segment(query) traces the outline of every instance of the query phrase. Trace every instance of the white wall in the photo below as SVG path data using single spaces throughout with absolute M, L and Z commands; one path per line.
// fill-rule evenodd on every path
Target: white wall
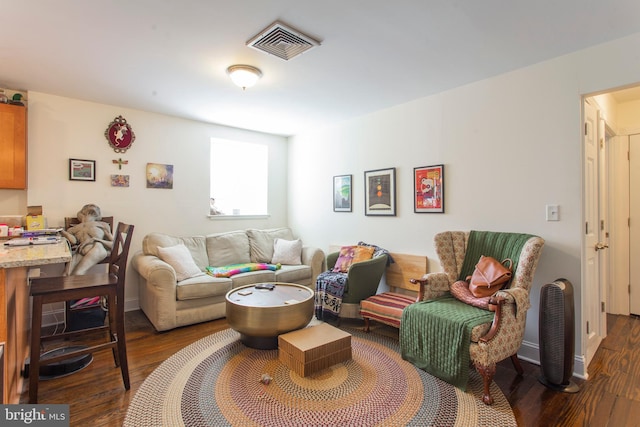
M 130 254 L 140 250 L 142 238 L 153 230 L 181 236 L 205 234 L 251 227 L 260 228 L 280 227 L 287 224 L 286 174 L 281 172 L 287 170 L 287 140 L 281 137 L 197 122 L 108 105 L 97 104 L 30 91 L 28 108 L 29 168 L 29 186 L 27 199 L 28 205 L 42 205 L 50 226 L 61 226 L 65 216 L 74 216 L 85 203 L 95 203 L 101 207 L 103 215 L 113 215 L 115 220 L 135 224 L 135 229 Z M 269 178 L 269 218 L 248 220 L 212 220 L 206 217 L 209 211 L 209 147 L 211 136 L 267 144 L 269 148 L 269 168 L 274 172 Z M 126 154 L 115 153 L 103 135 L 110 122 L 120 114 L 131 126 L 137 138 Z M 148 162 L 174 165 L 174 186 L 172 190 L 146 188 L 145 167 Z M 96 182 L 68 181 L 68 162 L 69 158 L 96 160 Z M 138 308 L 138 282 L 134 270 L 130 267 L 127 274 L 126 309 Z M 110 174 L 130 174 L 130 188 L 110 187 Z M 121 170 L 111 161 L 119 158 L 129 161 Z
M 619 122 L 619 127 L 621 128 L 621 132 L 626 133 L 640 133 L 640 100 L 638 101 L 632 101 L 619 104 L 618 108 Z
M 575 286 L 577 374 L 584 374 L 585 367 L 579 365 L 582 356 L 581 295 L 582 198 L 581 95 L 636 82 L 640 73 L 640 57 L 632 54 L 640 48 L 640 33 L 632 36 L 382 111 L 322 130 L 300 134 L 290 139 L 289 160 L 289 223 L 302 235 L 324 249 L 333 244 L 352 243 L 360 239 L 380 245 L 394 252 L 425 254 L 435 259 L 432 238 L 438 231 L 475 229 L 526 232 L 542 236 L 546 242 L 533 287 L 524 344 L 519 354 L 531 360 L 538 360 L 538 306 L 540 286 L 560 277 L 569 279 Z M 389 167 L 397 167 L 397 217 L 368 217 L 364 216 L 363 171 Z M 445 163 L 445 214 L 413 214 L 413 167 Z M 333 213 L 332 208 L 332 175 L 354 174 L 353 213 Z M 546 222 L 545 204 L 559 204 L 560 222 Z

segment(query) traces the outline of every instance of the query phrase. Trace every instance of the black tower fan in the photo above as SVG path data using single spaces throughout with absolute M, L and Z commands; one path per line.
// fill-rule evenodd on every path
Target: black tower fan
M 561 278 L 542 286 L 539 313 L 539 330 L 541 374 L 539 381 L 552 390 L 572 393 L 579 392 L 579 387 L 571 381 L 573 371 L 574 351 L 574 318 L 573 285 L 567 280 Z

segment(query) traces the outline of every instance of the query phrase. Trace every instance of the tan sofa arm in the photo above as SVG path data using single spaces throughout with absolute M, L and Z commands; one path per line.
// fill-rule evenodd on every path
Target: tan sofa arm
M 157 257 L 152 255 L 145 255 L 140 252 L 135 254 L 132 260 L 132 265 L 137 272 L 146 280 L 148 284 L 159 288 L 163 288 L 168 291 L 172 291 L 175 298 L 175 290 L 177 283 L 176 272 L 170 265 Z
M 449 290 L 450 283 L 448 275 L 443 272 L 426 273 L 421 279 L 410 279 L 411 283 L 420 285 L 418 301 L 429 300 L 444 294 Z
M 311 267 L 312 269 L 312 283 L 314 283 L 318 275 L 325 270 L 325 256 L 324 252 L 320 249 L 315 247 L 304 246 L 302 250 L 302 263 Z
M 139 301 L 141 309 L 144 311 L 156 330 L 161 331 L 173 329 L 177 326 L 176 313 L 177 303 L 176 305 L 177 286 L 175 270 L 171 266 L 155 256 L 151 255 L 145 255 L 140 251 L 133 256 L 131 263 L 134 268 L 140 275 L 139 288 Z

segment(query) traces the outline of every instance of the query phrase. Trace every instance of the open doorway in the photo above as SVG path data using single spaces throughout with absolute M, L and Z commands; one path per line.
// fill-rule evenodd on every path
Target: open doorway
M 640 301 L 640 263 L 631 263 L 629 259 L 637 259 L 640 254 L 640 246 L 636 247 L 632 243 L 640 238 L 640 197 L 635 196 L 640 194 L 640 135 L 640 106 L 640 85 L 635 86 L 614 90 L 585 98 L 595 105 L 603 125 L 599 136 L 603 142 L 606 161 L 601 167 L 606 173 L 606 186 L 604 195 L 600 202 L 605 209 L 604 217 L 600 225 L 603 240 L 607 240 L 609 247 L 604 256 L 604 271 L 601 277 L 601 287 L 604 299 L 601 303 L 600 312 L 627 315 L 632 314 L 631 301 L 635 300 Z

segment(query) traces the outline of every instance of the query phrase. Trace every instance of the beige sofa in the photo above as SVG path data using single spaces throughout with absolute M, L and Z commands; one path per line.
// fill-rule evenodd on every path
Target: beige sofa
M 288 227 L 264 230 L 250 229 L 202 236 L 176 237 L 160 233 L 151 233 L 144 237 L 141 251 L 132 256 L 132 266 L 139 275 L 139 305 L 158 332 L 218 318 L 225 317 L 225 295 L 231 289 L 244 285 L 265 282 L 286 282 L 302 284 L 314 288 L 317 275 L 325 269 L 325 255 L 320 249 L 301 245 Z M 289 263 L 281 262 L 281 268 L 274 271 L 269 270 L 249 271 L 228 277 L 215 277 L 205 273 L 207 267 L 219 267 L 242 263 L 272 263 L 289 257 Z M 191 255 L 194 265 L 191 272 L 185 265 L 192 265 L 190 259 L 182 262 L 167 258 L 167 252 L 179 249 Z M 291 251 L 283 253 L 282 247 L 293 250 L 293 261 Z

